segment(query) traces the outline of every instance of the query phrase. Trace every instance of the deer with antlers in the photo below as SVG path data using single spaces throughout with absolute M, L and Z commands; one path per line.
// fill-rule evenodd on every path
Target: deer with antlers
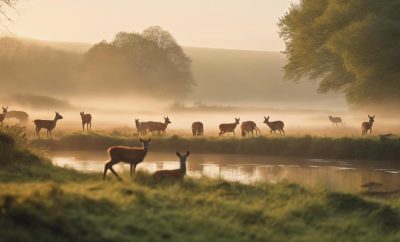
M 260 134 L 261 136 L 261 132 L 258 128 L 255 122 L 251 121 L 243 121 L 241 125 L 241 133 L 243 137 L 244 137 L 251 132 L 252 137 L 255 134 L 253 133 L 255 130 L 256 135 Z
M 176 152 L 176 153 L 180 160 L 180 167 L 179 169 L 171 170 L 160 170 L 154 173 L 153 176 L 154 180 L 158 182 L 159 181 L 170 178 L 179 180 L 183 180 L 185 175 L 186 175 L 186 160 L 190 153 L 188 150 L 185 155 L 182 155 L 178 152 Z
M 110 157 L 110 159 L 105 165 L 103 176 L 104 181 L 108 170 L 109 170 L 116 176 L 118 180 L 122 180 L 113 168 L 113 164 L 114 165 L 120 162 L 130 164 L 130 176 L 135 173 L 136 167 L 138 164 L 142 162 L 147 154 L 149 145 L 150 145 L 151 138 L 147 139 L 149 140 L 138 139 L 142 143 L 142 147 L 115 146 L 109 148 L 107 151 Z
M 273 121 L 271 122 L 269 121 L 270 117 L 268 116 L 269 117 L 264 117 L 264 123 L 270 128 L 270 132 L 271 134 L 276 132 L 277 129 L 280 133 L 281 134 L 285 134 L 284 129 L 284 123 L 281 121 Z
M 56 126 L 57 121 L 64 118 L 57 112 L 55 112 L 55 118 L 52 120 L 38 120 L 38 119 L 33 121 L 35 125 L 36 132 L 39 138 L 40 138 L 40 134 L 39 133 L 42 128 L 46 129 L 47 131 L 47 138 L 49 138 L 49 134 L 51 139 L 52 137 L 52 131 Z
M 85 114 L 84 112 L 80 112 L 80 114 L 82 122 L 82 128 L 84 133 L 85 129 L 85 123 L 86 125 L 87 131 L 89 131 L 89 124 L 90 126 L 90 130 L 91 128 L 92 115 L 90 114 Z
M 202 136 L 204 132 L 204 127 L 202 122 L 193 122 L 192 125 L 192 132 L 193 136 Z
M 368 122 L 364 122 L 361 124 L 362 134 L 362 135 L 366 135 L 368 134 L 368 130 L 369 130 L 371 135 L 372 131 L 372 127 L 374 122 L 375 115 L 372 116 L 368 115 L 369 119 L 369 121 Z
M 3 124 L 3 122 L 7 115 L 8 106 L 6 107 L 2 107 L 3 112 L 4 113 L 0 114 L 0 122 L 2 126 Z
M 226 133 L 228 133 L 228 136 L 230 132 L 234 132 L 233 133 L 235 137 L 235 130 L 240 121 L 240 118 L 235 118 L 235 123 L 228 123 L 220 124 L 219 127 L 220 131 L 219 136 L 221 136 Z
M 157 131 L 159 135 L 162 134 L 166 135 L 166 130 L 169 123 L 170 125 L 171 121 L 169 119 L 168 115 L 167 117 L 164 117 L 164 122 L 165 123 L 159 122 L 150 121 L 146 122 L 147 130 L 152 133 L 156 131 Z

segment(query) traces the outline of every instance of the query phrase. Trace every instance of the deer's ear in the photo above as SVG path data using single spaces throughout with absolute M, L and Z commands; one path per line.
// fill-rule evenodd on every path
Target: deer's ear
M 375 115 L 373 115 L 373 118 L 375 118 Z
M 188 157 L 190 153 L 191 152 L 187 151 L 185 157 Z
M 143 142 L 142 138 L 140 138 L 139 141 L 142 142 Z
M 182 157 L 181 156 L 179 152 L 176 152 L 176 154 L 178 157 Z

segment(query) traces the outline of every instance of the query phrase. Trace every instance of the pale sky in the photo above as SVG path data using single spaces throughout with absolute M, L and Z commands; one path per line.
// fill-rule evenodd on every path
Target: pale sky
M 167 30 L 177 39 L 178 43 L 184 46 L 190 46 L 216 48 L 279 51 L 284 50 L 284 45 L 277 33 L 276 22 L 287 10 L 291 2 L 298 2 L 294 0 L 20 0 L 17 6 L 18 13 L 13 24 L 8 27 L 15 36 L 56 41 L 63 41 L 86 42 L 94 43 L 103 40 L 111 40 L 118 31 L 139 32 L 149 26 L 158 25 Z

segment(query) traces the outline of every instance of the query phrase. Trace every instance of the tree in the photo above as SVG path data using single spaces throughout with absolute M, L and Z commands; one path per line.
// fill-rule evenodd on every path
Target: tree
M 184 96 L 188 94 L 194 84 L 191 69 L 191 61 L 169 33 L 159 27 L 150 27 L 142 33 L 131 33 L 121 32 L 116 35 L 113 41 L 109 43 L 104 41 L 94 46 L 85 54 L 81 67 L 81 72 L 84 77 L 86 83 L 109 85 L 113 85 L 114 90 L 122 92 L 136 92 L 145 93 L 153 95 L 173 96 L 177 94 Z
M 11 21 L 11 18 L 8 13 L 11 9 L 15 9 L 15 7 L 17 0 L 0 0 L 0 24 L 3 28 L 7 28 L 6 27 L 5 23 Z
M 285 41 L 288 64 L 284 67 L 286 78 L 297 81 L 304 77 L 319 82 L 319 91 L 324 93 L 332 90 L 344 92 L 350 104 L 362 104 L 377 101 L 400 101 L 400 71 L 398 67 L 400 63 L 400 5 L 399 0 L 303 0 L 299 3 L 292 5 L 288 11 L 278 22 L 281 37 Z

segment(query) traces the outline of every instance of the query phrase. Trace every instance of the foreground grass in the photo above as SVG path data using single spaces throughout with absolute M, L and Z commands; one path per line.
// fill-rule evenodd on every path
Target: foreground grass
M 176 147 L 183 149 L 187 149 L 197 153 L 219 153 L 242 154 L 276 155 L 297 156 L 303 156 L 323 158 L 369 159 L 388 160 L 400 160 L 400 138 L 396 137 L 392 138 L 365 137 L 343 137 L 339 138 L 306 136 L 286 136 L 243 138 L 215 138 L 211 137 L 193 138 L 174 136 L 168 137 L 154 137 L 151 146 L 151 150 L 156 151 L 175 151 Z M 78 133 L 67 135 L 55 140 L 33 140 L 32 144 L 38 147 L 45 147 L 54 150 L 104 150 L 113 145 L 125 145 L 134 146 L 140 145 L 135 137 L 131 138 L 92 133 L 85 135 Z

